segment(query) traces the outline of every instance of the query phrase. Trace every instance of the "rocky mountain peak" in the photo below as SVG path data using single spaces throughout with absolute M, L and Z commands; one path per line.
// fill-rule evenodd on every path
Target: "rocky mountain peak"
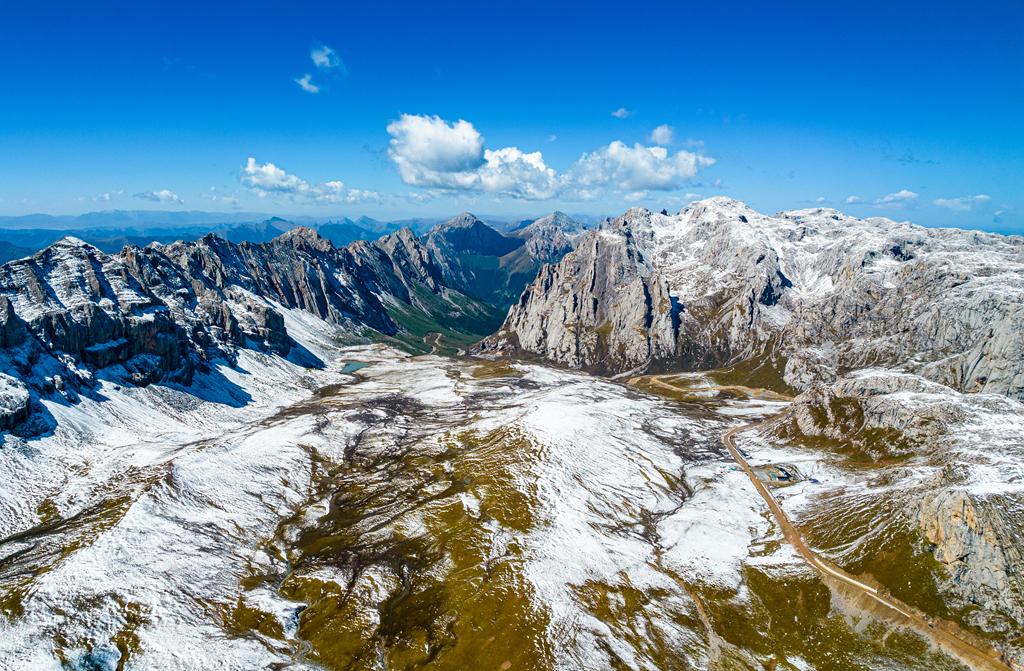
M 552 228 L 560 230 L 565 236 L 572 237 L 581 234 L 584 230 L 581 222 L 576 221 L 560 211 L 555 212 L 539 219 L 528 225 L 516 231 L 518 233 L 524 231 L 534 231 Z
M 635 257 L 666 281 L 673 304 L 679 304 L 678 318 L 663 340 L 675 338 L 675 348 L 657 348 L 678 368 L 691 369 L 707 362 L 725 363 L 765 357 L 780 375 L 807 385 L 818 373 L 829 379 L 837 367 L 860 368 L 866 363 L 899 367 L 962 391 L 990 391 L 1024 399 L 1024 242 L 1019 237 L 948 229 L 931 229 L 881 218 L 862 220 L 822 207 L 763 216 L 735 199 L 716 197 L 688 205 L 677 215 L 664 215 L 637 207 L 604 224 L 592 241 L 600 244 L 600 235 L 622 235 L 622 244 L 635 246 Z M 646 329 L 643 323 L 619 325 L 606 320 L 591 324 L 578 320 L 576 288 L 584 268 L 596 268 L 597 281 L 617 268 L 579 257 L 599 248 L 578 241 L 575 253 L 539 278 L 510 312 L 502 331 L 483 345 L 482 352 L 519 348 L 570 366 L 597 365 L 583 354 L 592 338 L 620 339 L 617 329 Z M 551 321 L 557 315 L 567 328 L 586 324 L 586 329 L 557 346 L 543 345 L 529 334 L 554 332 Z M 604 305 L 592 311 L 597 315 L 609 314 L 616 295 L 609 293 L 591 297 Z M 816 359 L 794 355 L 821 346 L 831 352 L 822 367 Z M 612 369 L 626 370 L 645 365 L 644 360 L 619 358 Z
M 435 224 L 427 234 L 438 232 L 439 233 L 450 229 L 465 228 L 471 227 L 477 224 L 484 224 L 476 216 L 468 212 L 464 212 L 446 221 Z
M 329 240 L 320 236 L 316 231 L 304 226 L 299 226 L 282 234 L 274 240 L 281 244 L 289 244 L 297 248 L 308 248 L 323 252 L 327 252 L 335 248 Z

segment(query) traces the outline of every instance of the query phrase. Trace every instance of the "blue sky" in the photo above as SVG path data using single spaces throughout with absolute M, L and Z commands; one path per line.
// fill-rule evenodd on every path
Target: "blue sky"
M 523 2 L 459 3 L 151 3 L 7 3 L 0 27 L 0 214 L 71 214 L 108 209 L 246 210 L 290 214 L 390 217 L 446 215 L 468 210 L 483 214 L 528 215 L 554 211 L 617 215 L 633 204 L 676 211 L 696 195 L 737 197 L 763 213 L 825 204 L 852 214 L 1009 232 L 1024 230 L 1024 3 L 995 3 L 589 3 L 586 7 Z

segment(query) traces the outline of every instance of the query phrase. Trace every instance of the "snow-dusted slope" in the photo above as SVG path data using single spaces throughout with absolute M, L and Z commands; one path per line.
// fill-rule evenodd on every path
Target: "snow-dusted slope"
M 637 275 L 655 275 L 667 282 L 674 303 L 653 304 L 644 312 L 647 321 L 669 315 L 677 325 L 670 332 L 650 335 L 651 339 L 674 339 L 678 345 L 666 365 L 692 369 L 708 362 L 718 365 L 759 356 L 774 360 L 778 369 L 787 363 L 787 380 L 798 388 L 814 377 L 830 377 L 837 367 L 854 368 L 875 364 L 898 365 L 965 391 L 988 391 L 1020 397 L 1024 394 L 1024 239 L 956 229 L 930 229 L 880 218 L 860 220 L 826 208 L 761 215 L 739 201 L 718 197 L 692 204 L 676 215 L 664 215 L 637 208 L 585 237 L 598 241 L 602 235 L 618 235 L 618 243 L 637 249 Z M 605 325 L 606 321 L 580 322 L 571 305 L 580 295 L 575 279 L 584 267 L 603 273 L 592 252 L 594 246 L 581 243 L 552 273 L 552 278 L 528 288 L 519 305 L 514 307 L 502 331 L 483 350 L 492 352 L 515 347 L 567 364 L 560 345 L 547 339 L 521 338 L 528 332 L 552 333 L 553 322 L 571 323 L 583 345 L 574 352 L 575 361 L 622 370 L 651 364 L 652 356 L 629 357 L 586 345 Z M 605 307 L 594 312 L 606 314 L 619 299 L 612 293 L 587 296 Z M 623 328 L 647 329 L 649 325 L 639 322 Z
M 744 475 L 724 467 L 718 437 L 731 415 L 687 408 L 598 378 L 537 367 L 424 357 L 412 359 L 378 346 L 334 353 L 370 364 L 354 377 L 343 373 L 320 323 L 301 311 L 284 311 L 297 343 L 332 364 L 311 372 L 271 354 L 242 351 L 237 368 L 218 365 L 188 390 L 155 385 L 141 389 L 102 384 L 105 401 L 47 405 L 61 419 L 53 436 L 10 441 L 0 453 L 0 508 L 5 537 L 0 545 L 0 669 L 44 669 L 465 668 L 598 669 L 758 668 L 952 669 L 953 662 L 905 632 L 893 646 L 886 626 L 864 626 L 875 616 L 837 598 L 783 542 Z M 752 403 L 745 416 L 756 417 L 764 408 Z
M 0 429 L 20 427 L 28 432 L 46 430 L 45 412 L 32 413 L 40 398 L 57 398 L 76 403 L 79 394 L 90 394 L 98 375 L 142 386 L 160 380 L 189 384 L 195 370 L 204 371 L 218 357 L 232 362 L 244 348 L 278 352 L 310 367 L 321 364 L 300 349 L 294 351 L 280 310 L 297 308 L 341 329 L 354 339 L 372 331 L 383 336 L 400 336 L 404 327 L 388 314 L 391 305 L 412 321 L 458 318 L 464 327 L 491 322 L 494 310 L 446 285 L 426 249 L 409 229 L 371 241 L 338 248 L 311 230 L 299 227 L 267 243 L 235 245 L 211 235 L 193 243 L 131 247 L 110 256 L 79 240 L 68 237 L 31 257 L 0 266 L 0 372 Z
M 831 385 L 816 384 L 797 397 L 781 417 L 763 428 L 760 435 L 740 434 L 741 444 L 786 451 L 788 444 L 800 445 L 799 450 L 818 452 L 817 457 L 846 469 L 848 483 L 816 492 L 814 487 L 802 486 L 787 490 L 787 506 L 830 558 L 853 573 L 871 573 L 896 595 L 934 613 L 938 602 L 963 626 L 1000 641 L 1016 664 L 1024 663 L 1024 649 L 1018 643 L 1024 614 L 1024 404 L 998 394 L 964 394 L 914 375 L 881 369 L 865 369 L 844 376 Z

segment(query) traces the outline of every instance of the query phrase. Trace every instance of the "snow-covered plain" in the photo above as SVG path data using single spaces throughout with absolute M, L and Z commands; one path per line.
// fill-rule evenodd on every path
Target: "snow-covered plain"
M 774 658 L 786 668 L 889 668 L 946 668 L 934 658 L 874 647 L 825 601 L 815 612 L 801 612 L 807 623 L 839 628 L 861 647 L 793 648 L 762 583 L 750 583 L 750 571 L 773 583 L 827 592 L 781 538 L 744 474 L 723 468 L 722 432 L 779 410 L 778 403 L 730 401 L 702 411 L 594 377 L 536 366 L 406 355 L 380 346 L 336 349 L 328 326 L 302 313 L 286 312 L 288 331 L 327 366 L 312 370 L 278 357 L 243 350 L 235 368 L 220 364 L 188 389 L 159 386 L 137 389 L 104 382 L 98 398 L 46 406 L 59 422 L 53 434 L 25 441 L 5 435 L 0 462 L 0 669 L 117 669 L 402 668 L 424 665 L 440 668 L 547 668 L 748 668 Z M 754 634 L 736 627 L 729 610 L 745 613 Z M 352 375 L 339 372 L 352 360 L 370 364 Z M 790 453 L 765 451 L 765 457 L 793 459 Z M 807 468 L 826 483 L 832 472 Z

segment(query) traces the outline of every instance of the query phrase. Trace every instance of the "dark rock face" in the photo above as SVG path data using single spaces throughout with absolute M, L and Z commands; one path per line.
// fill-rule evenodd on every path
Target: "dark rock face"
M 582 231 L 582 226 L 562 213 L 555 213 L 508 234 L 502 234 L 471 214 L 464 213 L 448 221 L 438 224 L 422 237 L 423 244 L 449 284 L 499 307 L 505 309 L 516 301 L 524 289 L 536 276 L 542 264 L 557 262 L 574 247 L 570 236 Z
M 374 242 L 358 242 L 341 249 L 302 226 L 268 242 L 233 244 L 211 234 L 195 242 L 125 248 L 117 255 L 107 255 L 80 240 L 66 238 L 31 257 L 0 266 L 0 371 L 8 373 L 0 385 L 0 430 L 23 424 L 30 410 L 32 395 L 74 398 L 77 391 L 92 384 L 98 371 L 107 370 L 126 383 L 145 385 L 162 380 L 190 384 L 194 372 L 218 357 L 234 362 L 238 348 L 251 347 L 286 356 L 294 345 L 279 307 L 306 311 L 345 330 L 370 329 L 389 336 L 402 329 L 387 313 L 383 300 L 408 304 L 413 310 L 443 310 L 447 315 L 476 305 L 446 284 L 438 265 L 410 229 L 405 229 Z M 421 301 L 422 295 L 436 295 L 435 301 Z
M 445 256 L 466 252 L 487 256 L 503 256 L 524 244 L 519 239 L 507 237 L 469 213 L 464 213 L 452 219 L 434 226 L 424 237 L 424 244 L 432 251 L 443 251 Z

